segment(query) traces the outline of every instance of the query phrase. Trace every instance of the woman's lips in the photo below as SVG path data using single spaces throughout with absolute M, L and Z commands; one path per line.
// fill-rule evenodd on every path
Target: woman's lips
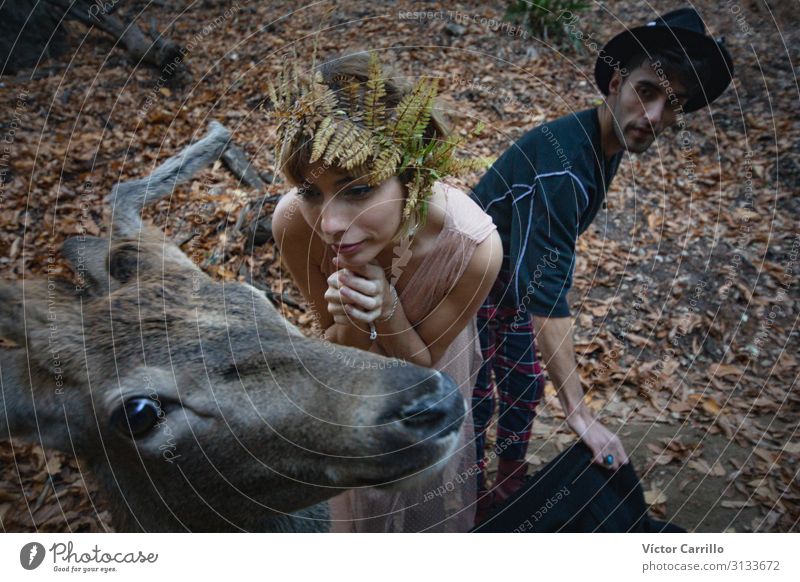
M 360 242 L 351 244 L 343 245 L 331 245 L 334 251 L 341 255 L 351 255 L 359 251 L 362 248 L 364 240 Z

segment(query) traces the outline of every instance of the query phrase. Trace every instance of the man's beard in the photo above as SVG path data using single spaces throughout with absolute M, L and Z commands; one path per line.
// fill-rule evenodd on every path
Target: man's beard
M 632 137 L 628 139 L 623 131 L 615 123 L 614 130 L 618 140 L 625 150 L 631 153 L 643 153 L 653 144 L 654 138 L 651 133 L 649 139 L 637 140 Z

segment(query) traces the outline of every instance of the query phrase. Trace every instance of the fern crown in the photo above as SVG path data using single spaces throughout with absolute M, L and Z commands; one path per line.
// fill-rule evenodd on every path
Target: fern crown
M 409 223 L 412 216 L 418 225 L 424 222 L 427 212 L 427 201 L 431 195 L 433 183 L 447 176 L 460 176 L 488 166 L 487 159 L 459 159 L 454 155 L 463 143 L 482 131 L 481 123 L 471 134 L 461 137 L 452 135 L 443 139 L 426 138 L 437 94 L 437 80 L 430 77 L 422 77 L 394 108 L 387 107 L 385 79 L 380 61 L 376 53 L 372 53 L 369 64 L 367 81 L 363 83 L 354 77 L 340 75 L 332 80 L 341 88 L 336 92 L 324 82 L 319 70 L 309 77 L 303 77 L 298 73 L 295 62 L 288 63 L 268 90 L 273 107 L 268 116 L 277 121 L 276 160 L 284 162 L 297 150 L 310 144 L 309 164 L 322 160 L 328 165 L 336 165 L 359 177 L 367 176 L 369 185 L 377 185 L 394 175 L 400 175 L 410 170 L 411 179 L 406 185 L 408 195 L 403 212 L 403 223 Z

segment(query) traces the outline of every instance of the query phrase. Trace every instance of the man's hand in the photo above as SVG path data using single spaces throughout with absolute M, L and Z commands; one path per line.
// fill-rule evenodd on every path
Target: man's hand
M 569 426 L 590 449 L 594 455 L 593 461 L 603 467 L 615 470 L 628 461 L 628 457 L 620 440 L 594 417 L 583 402 L 583 392 L 579 380 L 572 336 L 572 321 L 568 318 L 550 318 L 534 316 L 534 327 L 543 362 L 555 387 Z M 610 465 L 604 462 L 609 454 L 614 457 Z
M 593 453 L 593 462 L 611 470 L 616 470 L 630 461 L 619 438 L 600 423 L 598 419 L 587 415 L 569 417 L 566 422 Z M 609 465 L 605 460 L 608 455 L 613 455 L 613 462 Z

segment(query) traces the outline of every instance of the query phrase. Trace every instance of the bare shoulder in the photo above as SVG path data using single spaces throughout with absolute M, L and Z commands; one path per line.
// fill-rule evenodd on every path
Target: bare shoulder
M 286 235 L 290 235 L 303 230 L 311 230 L 299 211 L 300 198 L 296 195 L 297 189 L 293 188 L 279 199 L 272 216 L 272 226 L 276 241 L 280 246 L 282 241 Z
M 503 248 L 501 239 L 498 232 L 495 228 L 488 236 L 476 246 L 465 273 L 482 279 L 488 276 L 493 284 L 501 267 L 503 255 Z
M 503 256 L 503 250 L 502 241 L 497 229 L 492 229 L 476 246 L 462 274 L 460 287 L 464 293 L 471 294 L 477 293 L 483 297 L 487 295 L 494 283 L 501 269 Z
M 438 233 L 444 227 L 445 221 L 445 215 L 447 211 L 447 202 L 446 195 L 448 186 L 441 182 L 435 182 L 432 188 L 432 194 L 428 201 L 428 208 L 426 221 L 430 226 L 431 232 Z
M 299 209 L 301 202 L 296 193 L 298 189 L 294 188 L 281 197 L 276 206 L 272 218 L 272 226 L 273 236 L 276 244 L 284 256 L 288 256 L 294 251 L 300 252 L 304 257 L 312 255 L 308 258 L 321 259 L 322 245 L 312 228 L 306 221 Z
M 487 229 L 492 228 L 492 219 L 471 196 L 468 192 L 451 185 L 443 185 L 447 198 L 447 207 L 453 228 L 477 242 L 483 241 L 486 235 Z

